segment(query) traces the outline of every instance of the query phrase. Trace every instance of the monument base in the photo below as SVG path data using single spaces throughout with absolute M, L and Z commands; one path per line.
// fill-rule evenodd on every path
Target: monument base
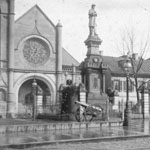
M 106 94 L 104 93 L 99 94 L 101 93 L 88 93 L 87 98 L 87 103 L 90 104 L 98 104 L 105 110 L 106 110 L 108 102 L 108 98 Z

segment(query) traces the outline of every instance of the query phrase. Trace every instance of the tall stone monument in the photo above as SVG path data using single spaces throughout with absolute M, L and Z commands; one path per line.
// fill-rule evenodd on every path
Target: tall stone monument
M 107 68 L 107 66 L 102 63 L 102 56 L 99 51 L 99 46 L 101 45 L 102 41 L 96 32 L 96 20 L 97 14 L 95 10 L 95 6 L 93 3 L 89 12 L 89 33 L 88 37 L 85 42 L 85 44 L 87 47 L 87 52 L 85 60 L 82 62 L 81 66 L 83 83 L 85 84 L 87 91 L 87 102 L 91 104 L 99 103 L 101 106 L 106 107 L 106 101 L 107 97 L 105 93 L 105 77 L 104 73 Z

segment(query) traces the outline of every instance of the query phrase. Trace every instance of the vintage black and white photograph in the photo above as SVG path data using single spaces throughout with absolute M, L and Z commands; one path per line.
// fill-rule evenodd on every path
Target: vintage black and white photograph
M 150 46 L 150 0 L 0 0 L 0 150 L 16 150 L 18 149 L 29 150 L 150 150 Z

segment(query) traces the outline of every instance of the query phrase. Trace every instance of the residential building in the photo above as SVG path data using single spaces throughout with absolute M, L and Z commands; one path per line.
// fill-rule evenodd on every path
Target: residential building
M 111 89 L 116 92 L 115 93 L 113 101 L 113 109 L 119 110 L 120 104 L 121 106 L 123 102 L 125 105 L 126 99 L 127 86 L 126 79 L 127 76 L 124 69 L 124 65 L 126 57 L 126 55 L 118 57 L 104 56 L 103 57 L 103 62 L 107 64 L 108 66 L 108 68 L 106 72 L 106 92 L 109 87 Z M 150 80 L 150 68 L 149 70 L 150 61 L 148 58 L 147 60 L 143 60 L 142 66 L 141 67 L 137 74 L 138 84 L 138 88 L 143 85 L 146 86 L 148 85 L 148 81 Z M 129 95 L 129 100 L 133 107 L 137 102 L 137 98 L 135 84 L 135 80 L 133 76 L 132 71 L 129 75 L 129 85 L 128 89 Z M 141 94 L 139 94 L 140 98 L 141 100 Z M 138 60 L 137 61 L 138 63 Z

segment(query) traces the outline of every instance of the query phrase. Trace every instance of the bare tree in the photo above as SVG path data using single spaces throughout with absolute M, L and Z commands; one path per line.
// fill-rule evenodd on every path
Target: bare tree
M 131 79 L 130 81 L 132 85 L 133 84 L 135 86 L 137 99 L 137 106 L 140 106 L 141 104 L 139 96 L 139 86 L 141 85 L 138 85 L 138 75 L 143 64 L 144 59 L 149 49 L 150 44 L 149 40 L 149 34 L 146 34 L 145 38 L 143 33 L 143 35 L 141 35 L 141 38 L 137 37 L 134 30 L 133 29 L 131 30 L 126 30 L 126 31 L 123 35 L 121 39 L 121 47 L 122 48 L 118 47 L 120 51 L 122 51 L 125 56 L 125 53 L 128 53 L 131 63 L 132 67 L 130 76 L 134 78 L 134 83 Z M 138 55 L 138 57 L 136 57 L 135 53 L 139 54 Z

